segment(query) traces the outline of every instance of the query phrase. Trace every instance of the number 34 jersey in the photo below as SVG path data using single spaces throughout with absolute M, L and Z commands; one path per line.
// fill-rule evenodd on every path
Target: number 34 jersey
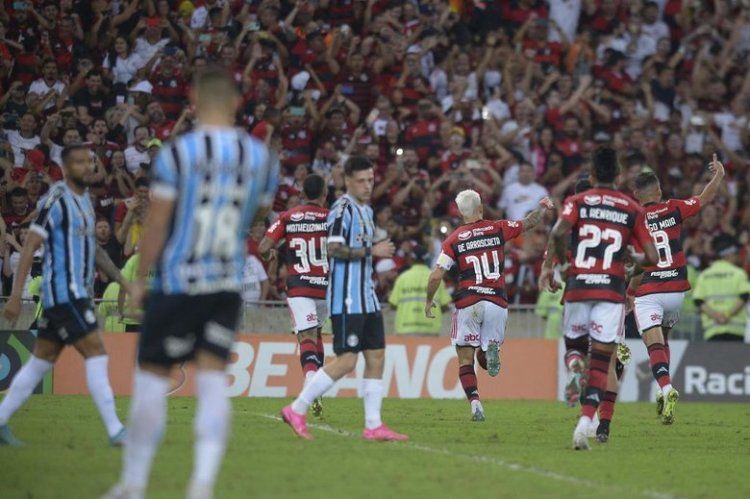
M 279 177 L 278 160 L 262 143 L 241 130 L 230 127 L 201 127 L 193 131 L 179 136 L 162 147 L 153 163 L 152 199 L 174 201 L 174 209 L 168 230 L 167 240 L 158 261 L 158 266 L 152 289 L 165 294 L 184 294 L 195 295 L 240 290 L 245 259 L 245 235 L 259 207 L 270 207 Z
M 691 289 L 687 277 L 686 259 L 682 246 L 682 222 L 700 212 L 700 204 L 698 196 L 684 200 L 671 199 L 664 202 L 649 204 L 644 207 L 644 222 L 651 235 L 654 244 L 660 258 L 656 265 L 644 267 L 643 277 L 641 283 L 636 292 L 636 297 L 654 293 L 663 293 L 682 292 Z
M 287 247 L 287 297 L 304 297 L 318 299 L 325 299 L 328 282 L 328 275 L 329 267 L 327 253 L 327 219 L 329 210 L 312 204 L 306 204 L 292 209 L 282 214 L 269 228 L 265 236 L 275 243 L 285 240 Z
M 459 226 L 443 243 L 442 251 L 437 260 L 437 265 L 448 271 L 456 264 L 459 275 L 458 289 L 454 294 L 454 302 L 458 309 L 466 308 L 481 301 L 489 301 L 503 307 L 507 307 L 507 297 L 505 287 L 505 278 L 503 274 L 505 258 L 504 253 L 504 243 L 520 235 L 523 230 L 523 223 L 519 221 L 493 221 L 481 220 L 474 223 Z
M 594 188 L 565 199 L 561 215 L 562 219 L 572 224 L 571 233 L 570 261 L 564 297 L 566 302 L 587 301 L 606 301 L 618 303 L 624 302 L 626 283 L 625 262 L 629 246 L 634 240 L 639 242 L 641 247 L 651 239 L 643 220 L 642 208 L 635 201 L 618 191 Z

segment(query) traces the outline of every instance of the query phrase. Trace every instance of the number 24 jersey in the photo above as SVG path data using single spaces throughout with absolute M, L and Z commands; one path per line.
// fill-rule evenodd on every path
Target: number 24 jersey
M 447 237 L 442 246 L 442 251 L 437 260 L 437 265 L 449 271 L 456 264 L 459 275 L 458 288 L 454 295 L 455 306 L 462 309 L 481 301 L 489 301 L 503 307 L 507 307 L 507 298 L 503 273 L 505 260 L 504 251 L 504 243 L 520 235 L 523 230 L 523 223 L 519 221 L 509 221 L 505 220 L 495 221 L 481 220 L 475 223 L 462 225 Z
M 571 231 L 570 263 L 565 290 L 564 300 L 569 302 L 582 301 L 606 301 L 620 303 L 624 301 L 626 282 L 625 262 L 629 246 L 635 239 L 642 247 L 652 240 L 644 222 L 642 208 L 633 200 L 624 194 L 610 189 L 591 189 L 565 199 L 560 218 L 572 224 Z

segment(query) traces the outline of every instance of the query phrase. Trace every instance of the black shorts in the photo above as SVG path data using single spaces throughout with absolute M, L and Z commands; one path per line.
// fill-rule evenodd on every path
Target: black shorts
M 333 349 L 335 354 L 350 352 L 355 353 L 366 350 L 385 349 L 385 338 L 383 321 L 381 312 L 363 314 L 337 314 L 331 315 L 333 336 Z
M 145 304 L 145 315 L 140 337 L 138 357 L 139 363 L 149 363 L 168 366 L 192 359 L 197 350 L 204 350 L 226 360 L 229 356 L 236 332 L 241 311 L 242 300 L 239 293 L 229 292 L 219 292 L 205 295 L 176 295 L 154 294 L 148 297 Z
M 99 330 L 93 302 L 89 299 L 79 299 L 70 303 L 57 305 L 44 309 L 40 318 L 36 321 L 38 326 L 38 337 L 63 344 L 73 344 L 89 334 Z

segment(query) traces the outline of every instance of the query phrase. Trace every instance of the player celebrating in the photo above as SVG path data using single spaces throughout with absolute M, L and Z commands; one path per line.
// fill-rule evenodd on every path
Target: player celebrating
M 121 445 L 126 432 L 116 413 L 113 394 L 108 377 L 108 358 L 98 328 L 91 295 L 96 265 L 127 290 L 128 284 L 104 251 L 96 244 L 94 208 L 87 193 L 88 179 L 94 171 L 88 147 L 80 144 L 72 144 L 65 147 L 61 154 L 65 180 L 54 184 L 38 204 L 39 212 L 24 243 L 11 296 L 4 309 L 4 317 L 14 324 L 20 313 L 22 291 L 32 264 L 34 253 L 44 244 L 42 275 L 42 316 L 39 322 L 38 334 L 31 357 L 14 378 L 5 397 L 0 405 L 0 445 L 20 446 L 7 424 L 12 415 L 19 409 L 55 362 L 66 345 L 73 345 L 85 360 L 87 385 L 108 433 L 111 445 Z
M 451 341 L 456 348 L 459 361 L 459 378 L 470 404 L 473 421 L 485 421 L 485 415 L 480 401 L 474 365 L 474 355 L 477 348 L 484 353 L 488 375 L 495 377 L 500 371 L 499 348 L 503 344 L 508 312 L 503 269 L 505 260 L 504 244 L 538 224 L 544 210 L 553 208 L 552 202 L 546 197 L 539 203 L 540 207 L 528 214 L 523 221 L 489 221 L 483 219 L 483 208 L 479 194 L 472 190 L 464 190 L 455 197 L 463 222 L 444 242 L 435 268 L 429 276 L 424 314 L 429 318 L 433 318 L 434 296 L 446 272 L 457 264 L 459 276 L 458 290 L 454 297 L 456 308 L 453 318 Z
M 408 440 L 407 436 L 391 430 L 381 420 L 381 408 L 384 391 L 382 380 L 385 355 L 385 339 L 382 315 L 371 277 L 373 273 L 372 257 L 389 258 L 394 252 L 394 244 L 388 239 L 373 245 L 374 225 L 372 210 L 369 205 L 374 184 L 373 166 L 367 158 L 355 156 L 346 161 L 344 168 L 347 193 L 335 202 L 328 217 L 328 253 L 331 258 L 331 272 L 327 298 L 333 329 L 333 349 L 337 356 L 335 361 L 318 370 L 294 402 L 281 410 L 283 419 L 300 438 L 311 439 L 306 423 L 306 413 L 312 402 L 332 387 L 334 382 L 355 369 L 359 352 L 364 353 L 365 365 L 362 391 L 365 413 L 365 427 L 362 437 L 367 440 Z
M 224 68 L 206 68 L 196 75 L 190 98 L 196 110 L 200 126 L 191 132 L 180 136 L 160 150 L 154 161 L 150 208 L 144 225 L 140 260 L 132 295 L 134 306 L 140 306 L 149 269 L 157 269 L 146 308 L 138 355 L 139 368 L 135 376 L 121 481 L 105 498 L 139 498 L 144 496 L 152 461 L 166 422 L 166 398 L 170 383 L 169 373 L 172 366 L 186 360 L 194 360 L 197 368 L 195 379 L 198 400 L 195 424 L 196 441 L 193 473 L 187 495 L 189 499 L 210 498 L 223 456 L 229 431 L 231 407 L 227 397 L 225 368 L 241 312 L 241 288 L 244 257 L 244 237 L 259 208 L 271 206 L 279 174 L 277 161 L 264 145 L 233 125 L 240 99 L 234 81 Z
M 615 189 L 614 184 L 619 168 L 614 148 L 598 148 L 593 155 L 592 182 L 594 188 L 572 196 L 565 200 L 561 215 L 552 231 L 550 244 L 558 261 L 566 261 L 567 241 L 572 240 L 571 254 L 564 296 L 564 327 L 566 331 L 576 329 L 589 334 L 591 339 L 587 382 L 582 403 L 582 414 L 573 435 L 573 449 L 589 449 L 588 430 L 606 389 L 610 362 L 618 337 L 623 335 L 625 288 L 625 259 L 628 246 L 635 235 L 649 261 L 656 261 L 656 250 L 644 225 L 637 222 L 642 210 L 635 202 Z M 545 289 L 553 289 L 558 286 L 553 279 L 553 268 L 545 263 L 539 280 Z
M 712 202 L 718 191 L 724 175 L 724 167 L 715 154 L 709 167 L 714 176 L 699 195 L 686 200 L 671 199 L 663 202 L 659 180 L 654 173 L 642 173 L 635 181 L 637 199 L 644 207 L 645 221 L 658 253 L 658 261 L 656 265 L 644 267 L 642 274 L 630 281 L 628 295 L 634 295 L 634 309 L 637 326 L 647 347 L 652 373 L 660 388 L 657 394 L 657 410 L 664 424 L 672 424 L 679 392 L 670 384 L 668 334 L 677 322 L 686 291 L 691 288 L 687 278 L 686 259 L 682 246 L 682 222 L 698 213 L 701 207 Z
M 300 347 L 300 360 L 306 384 L 324 363 L 324 347 L 321 334 L 323 322 L 327 316 L 325 297 L 328 284 L 327 233 L 327 219 L 329 211 L 325 206 L 328 192 L 325 180 L 321 176 L 314 174 L 306 177 L 302 187 L 307 202 L 282 214 L 276 222 L 269 228 L 259 246 L 260 253 L 267 259 L 271 256 L 271 251 L 274 246 L 286 243 L 291 258 L 287 258 L 287 300 L 292 318 L 294 332 L 297 336 Z M 319 398 L 313 402 L 312 409 L 314 416 L 322 417 L 322 404 Z

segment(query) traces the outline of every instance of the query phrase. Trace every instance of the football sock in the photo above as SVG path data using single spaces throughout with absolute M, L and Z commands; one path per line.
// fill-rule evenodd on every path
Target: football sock
M 473 415 L 476 411 L 478 409 L 483 412 L 483 408 L 480 400 L 476 399 L 471 401 L 471 412 Z
M 147 483 L 153 458 L 164 432 L 167 409 L 166 398 L 170 383 L 169 379 L 144 371 L 137 371 L 135 375 L 133 395 L 128 423 L 128 429 L 123 456 L 124 464 L 121 482 L 129 486 L 141 490 L 146 488 Z
M 584 358 L 582 354 L 577 350 L 568 350 L 565 354 L 564 361 L 565 359 L 566 370 L 571 371 L 574 364 L 579 361 L 583 362 Z
M 592 418 L 603 398 L 608 379 L 608 369 L 612 352 L 592 348 L 589 367 L 587 374 L 588 382 L 581 402 L 582 406 L 582 415 L 587 417 Z
M 459 378 L 467 398 L 470 402 L 474 400 L 479 400 L 479 396 L 477 379 L 473 365 L 465 365 L 459 367 Z
M 196 383 L 198 400 L 195 421 L 194 467 L 191 482 L 201 484 L 209 488 L 213 488 L 225 451 L 227 438 L 229 433 L 231 416 L 231 404 L 226 393 L 227 381 L 226 374 L 222 371 L 209 371 L 203 370 L 196 373 Z
M 671 352 L 668 340 L 668 338 L 665 334 L 664 339 L 664 347 L 667 359 L 667 364 L 671 363 Z
M 371 379 L 365 378 L 363 381 L 363 388 L 362 392 L 363 396 L 365 416 L 365 427 L 368 429 L 374 429 L 382 425 L 381 416 L 381 409 L 384 392 L 382 379 Z
M 487 360 L 485 351 L 478 347 L 476 357 L 478 363 L 480 367 L 486 371 L 487 369 Z
M 89 391 L 105 426 L 109 437 L 113 437 L 122 430 L 123 425 L 117 415 L 113 393 L 109 382 L 108 371 L 108 355 L 99 355 L 85 360 L 86 378 Z
M 311 339 L 304 339 L 299 343 L 300 355 L 300 360 L 303 372 L 306 376 L 310 372 L 314 372 L 318 370 L 319 366 L 319 359 L 316 342 Z
M 6 425 L 14 413 L 20 408 L 49 370 L 53 364 L 47 361 L 31 355 L 28 362 L 20 369 L 11 383 L 9 388 L 4 398 L 0 404 L 0 426 Z
M 663 344 L 659 343 L 655 343 L 648 346 L 649 361 L 652 371 L 654 377 L 663 392 L 666 385 L 671 385 L 671 378 L 669 372 L 669 364 L 668 357 Z
M 317 340 L 316 345 L 318 357 L 319 367 L 323 367 L 325 360 L 325 349 L 323 341 L 322 333 L 319 329 L 317 332 Z
M 309 381 L 297 398 L 291 405 L 293 411 L 298 414 L 304 415 L 309 407 L 316 398 L 322 395 L 332 387 L 335 382 L 323 369 L 319 369 Z
M 603 399 L 599 407 L 599 416 L 601 420 L 611 421 L 614 413 L 614 408 L 616 400 L 618 395 L 617 392 L 606 391 L 604 395 Z

